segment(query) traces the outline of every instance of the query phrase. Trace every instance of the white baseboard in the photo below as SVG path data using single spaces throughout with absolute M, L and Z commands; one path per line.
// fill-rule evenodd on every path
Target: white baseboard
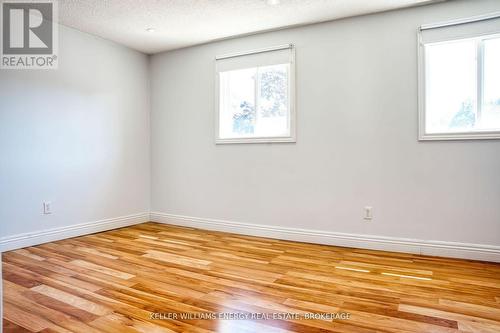
M 349 247 L 420 254 L 426 255 L 486 261 L 500 262 L 500 246 L 424 240 L 366 235 L 340 233 L 324 231 L 245 223 L 185 216 L 156 212 L 151 212 L 150 217 L 151 221 L 156 222 L 189 227 L 240 234 L 288 240 L 304 242 Z
M 143 213 L 107 219 L 64 227 L 55 228 L 20 234 L 0 238 L 0 252 L 3 252 L 53 241 L 90 234 L 141 223 L 149 221 L 150 213 Z
M 500 262 L 500 246 L 424 240 L 366 235 L 339 233 L 326 231 L 244 223 L 222 220 L 201 218 L 156 212 L 143 213 L 79 224 L 67 227 L 55 228 L 10 236 L 0 238 L 0 252 L 6 251 L 58 240 L 114 229 L 151 221 L 175 225 L 240 234 L 304 242 L 358 248 L 400 252 L 465 259 Z

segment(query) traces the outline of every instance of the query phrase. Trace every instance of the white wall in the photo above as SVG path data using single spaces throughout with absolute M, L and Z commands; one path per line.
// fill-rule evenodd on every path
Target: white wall
M 59 70 L 0 70 L 0 237 L 9 237 L 30 232 L 36 232 L 145 212 L 149 212 L 150 195 L 149 92 L 148 60 L 147 56 L 105 40 L 64 27 L 59 28 Z M 42 215 L 42 203 L 45 199 L 52 202 L 53 215 Z
M 457 1 L 366 16 L 217 42 L 156 55 L 151 59 L 152 111 L 152 211 L 205 218 L 348 233 L 496 245 L 500 245 L 500 141 L 436 142 L 417 142 L 417 56 L 416 33 L 418 25 L 500 10 L 500 1 L 473 1 Z M 297 71 L 298 139 L 296 144 L 214 145 L 214 57 L 218 54 L 276 45 L 290 42 L 296 45 Z M 374 221 L 367 223 L 362 220 L 363 208 L 366 204 L 374 207 Z

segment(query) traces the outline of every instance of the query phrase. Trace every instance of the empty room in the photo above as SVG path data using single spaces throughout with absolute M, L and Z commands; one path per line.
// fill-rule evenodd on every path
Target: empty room
M 1 332 L 64 333 L 172 333 L 268 333 L 303 332 L 374 333 L 500 333 L 500 0 L 0 0 L 0 310 Z

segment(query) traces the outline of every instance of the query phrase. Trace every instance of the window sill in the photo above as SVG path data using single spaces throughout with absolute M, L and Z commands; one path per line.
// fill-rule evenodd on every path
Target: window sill
M 440 141 L 461 140 L 491 140 L 500 139 L 500 131 L 486 132 L 487 131 L 481 132 L 473 132 L 451 133 L 447 133 L 419 134 L 419 141 Z
M 232 138 L 224 139 L 216 138 L 215 143 L 218 144 L 233 144 L 256 143 L 295 143 L 297 138 L 293 137 L 256 137 L 254 138 Z

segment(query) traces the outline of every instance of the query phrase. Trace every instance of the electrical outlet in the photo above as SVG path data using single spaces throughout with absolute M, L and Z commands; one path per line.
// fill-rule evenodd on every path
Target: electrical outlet
M 368 221 L 373 219 L 373 207 L 369 206 L 365 206 L 367 207 L 364 207 L 364 220 L 366 220 Z
M 43 202 L 43 212 L 45 215 L 50 214 L 52 214 L 52 206 L 51 202 Z

